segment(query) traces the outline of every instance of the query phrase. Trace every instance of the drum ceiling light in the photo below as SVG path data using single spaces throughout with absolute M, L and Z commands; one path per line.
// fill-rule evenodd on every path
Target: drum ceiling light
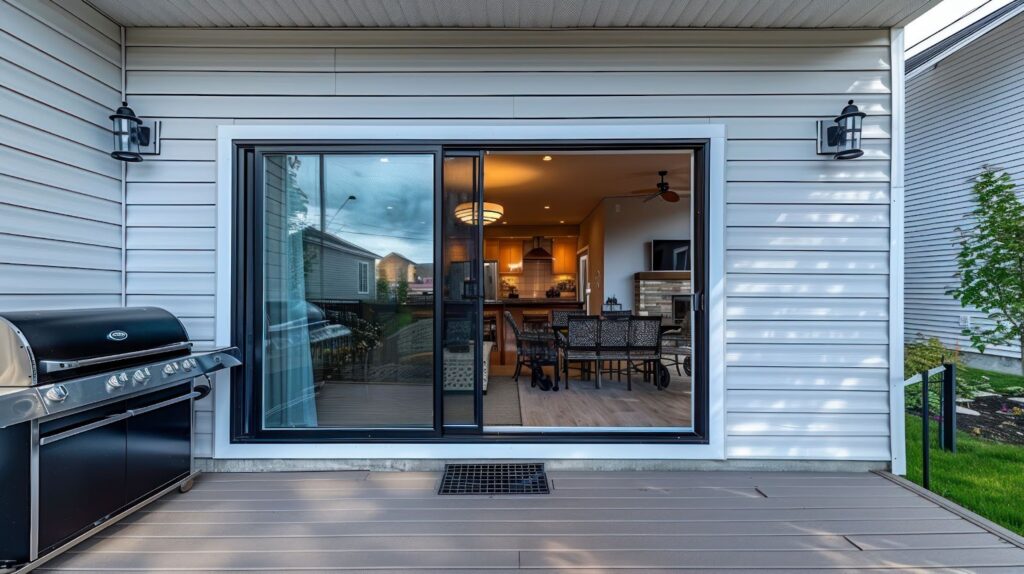
M 458 220 L 467 225 L 475 225 L 477 222 L 475 204 L 471 202 L 467 202 L 459 204 L 455 207 L 454 214 Z M 482 206 L 482 221 L 483 225 L 488 225 L 498 220 L 503 216 L 504 208 L 500 204 L 488 202 L 484 202 Z

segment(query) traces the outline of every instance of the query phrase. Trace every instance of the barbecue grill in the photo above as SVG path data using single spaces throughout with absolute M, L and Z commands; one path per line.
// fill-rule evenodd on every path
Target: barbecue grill
M 210 391 L 208 374 L 241 364 L 236 347 L 195 353 L 186 331 L 176 316 L 156 307 L 7 312 L 0 317 L 0 484 L 5 485 L 0 500 L 0 568 L 41 562 L 173 488 L 188 489 L 194 476 L 192 449 L 192 403 Z M 197 378 L 205 378 L 206 384 L 194 384 Z

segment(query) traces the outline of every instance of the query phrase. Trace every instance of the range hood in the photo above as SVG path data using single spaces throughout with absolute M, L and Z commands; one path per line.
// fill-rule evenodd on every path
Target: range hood
M 533 239 L 534 247 L 523 255 L 524 260 L 554 260 L 552 254 L 542 247 L 542 237 L 536 235 Z

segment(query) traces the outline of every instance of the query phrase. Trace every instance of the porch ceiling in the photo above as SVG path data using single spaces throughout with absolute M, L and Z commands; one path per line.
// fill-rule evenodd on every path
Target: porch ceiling
M 656 28 L 672 27 L 683 28 L 885 28 L 903 25 L 936 4 L 937 0 L 531 0 L 94 0 L 88 1 L 121 25 L 128 27 L 326 27 L 349 28 L 616 28 L 623 27 Z

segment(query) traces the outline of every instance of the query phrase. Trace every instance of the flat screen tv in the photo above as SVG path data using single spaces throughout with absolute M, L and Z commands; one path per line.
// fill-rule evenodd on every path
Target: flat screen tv
M 683 271 L 690 270 L 690 240 L 653 240 L 651 243 L 651 271 Z

